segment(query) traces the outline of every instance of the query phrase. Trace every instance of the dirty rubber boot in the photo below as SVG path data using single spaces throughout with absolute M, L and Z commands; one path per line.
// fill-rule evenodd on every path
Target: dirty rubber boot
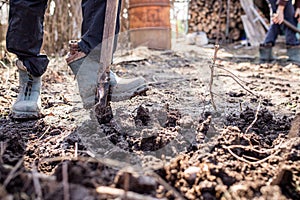
M 96 94 L 97 84 L 98 78 L 98 74 L 99 69 L 103 71 L 105 70 L 100 68 L 102 67 L 98 61 L 99 59 L 98 51 L 93 51 L 87 56 L 82 52 L 80 50 L 78 46 L 78 41 L 73 41 L 73 40 L 69 42 L 69 46 L 70 52 L 67 56 L 66 60 L 72 71 L 76 77 L 78 83 L 80 95 L 84 104 L 84 108 L 88 109 L 97 103 Z M 111 97 L 111 101 L 120 101 L 128 99 L 143 93 L 148 90 L 145 79 L 141 77 L 134 78 L 128 79 L 124 79 L 119 77 L 110 70 L 110 83 L 112 92 Z
M 35 77 L 28 73 L 23 65 L 21 61 L 18 60 L 16 63 L 19 69 L 19 83 L 20 87 L 18 96 L 16 102 L 13 104 L 12 109 L 12 118 L 17 119 L 36 119 L 40 117 L 40 112 L 41 102 L 40 95 L 41 81 L 41 77 Z
M 96 104 L 96 92 L 98 76 L 97 73 L 100 67 L 101 67 L 99 63 L 94 61 L 87 56 L 88 57 L 81 58 L 78 60 L 74 61 L 68 64 L 76 77 L 77 82 L 80 95 L 83 103 L 83 107 L 86 109 L 89 109 Z
M 110 81 L 112 93 L 111 96 L 111 100 L 115 102 L 129 99 L 135 96 L 145 93 L 148 89 L 146 82 L 146 81 L 143 77 L 129 78 L 121 78 L 111 71 L 110 72 Z
M 79 89 L 79 92 L 83 102 L 84 108 L 89 109 L 97 103 L 96 95 L 98 76 L 97 72 L 102 66 L 97 62 L 92 59 L 88 56 L 71 63 L 69 65 L 76 77 Z M 116 74 L 111 71 L 110 72 L 111 98 L 111 101 L 115 102 L 120 101 L 126 100 L 146 92 L 148 89 L 145 79 L 143 77 L 139 77 L 127 79 L 118 77 Z
M 292 62 L 300 66 L 300 45 L 296 45 L 298 46 L 288 46 L 287 49 L 287 54 L 289 58 L 288 61 Z
M 261 44 L 259 48 L 260 60 L 262 62 L 270 62 L 274 60 L 275 60 L 275 58 L 272 53 L 272 44 Z

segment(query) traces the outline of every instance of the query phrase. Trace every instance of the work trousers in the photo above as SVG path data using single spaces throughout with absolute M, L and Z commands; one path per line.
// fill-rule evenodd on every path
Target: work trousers
M 17 55 L 20 60 L 22 60 L 25 66 L 30 73 L 35 76 L 41 76 L 46 71 L 49 60 L 47 55 L 40 54 L 40 52 L 43 40 L 43 29 L 44 17 L 47 6 L 48 0 L 10 0 L 9 22 L 6 40 L 7 50 Z M 81 29 L 81 39 L 79 43 L 80 50 L 87 54 L 88 54 L 95 48 L 101 46 L 103 34 L 105 16 L 106 2 L 108 0 L 81 0 L 83 19 Z M 119 31 L 119 17 L 117 17 L 116 28 L 116 35 Z M 120 12 L 121 2 L 119 3 L 118 16 Z
M 272 23 L 268 31 L 264 42 L 265 44 L 270 43 L 272 43 L 272 45 L 275 45 L 276 40 L 278 35 L 279 35 L 282 25 L 283 26 L 285 34 L 286 41 L 286 45 L 294 46 L 295 45 L 299 45 L 299 41 L 296 36 L 296 34 L 294 31 L 283 25 L 276 24 Z M 289 1 L 286 5 L 284 11 L 284 19 L 296 26 L 297 26 L 297 20 L 294 16 L 295 14 L 295 10 L 292 4 L 292 1 L 290 0 Z M 277 0 L 269 0 L 270 3 L 272 8 L 272 12 L 275 13 L 277 13 L 276 12 L 278 5 L 276 4 Z

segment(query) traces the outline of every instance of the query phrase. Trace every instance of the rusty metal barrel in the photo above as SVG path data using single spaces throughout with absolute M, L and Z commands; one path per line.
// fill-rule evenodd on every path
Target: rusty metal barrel
M 171 34 L 170 11 L 170 0 L 129 0 L 129 29 L 130 41 L 133 47 L 142 46 L 147 46 L 148 48 L 164 50 L 171 49 Z

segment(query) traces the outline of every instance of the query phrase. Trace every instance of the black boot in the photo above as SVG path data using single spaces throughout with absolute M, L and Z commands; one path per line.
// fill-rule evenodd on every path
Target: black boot
M 295 45 L 297 46 L 288 46 L 287 49 L 287 54 L 289 58 L 288 61 L 290 61 L 300 66 L 300 45 Z
M 275 58 L 273 55 L 272 50 L 273 45 L 269 43 L 267 44 L 261 44 L 259 48 L 260 60 L 262 62 L 270 62 L 276 59 Z

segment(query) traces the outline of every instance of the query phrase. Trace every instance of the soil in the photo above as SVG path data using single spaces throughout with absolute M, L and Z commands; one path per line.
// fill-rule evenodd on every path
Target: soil
M 271 63 L 259 63 L 257 56 L 258 48 L 246 47 L 239 47 L 235 44 L 223 46 L 219 49 L 216 64 L 211 63 L 214 52 L 213 46 L 199 47 L 178 40 L 171 51 L 155 51 L 142 47 L 134 50 L 120 51 L 116 53 L 113 69 L 119 76 L 126 77 L 142 76 L 149 82 L 149 90 L 143 95 L 122 102 L 112 102 L 113 119 L 110 124 L 101 125 L 97 122 L 94 112 L 83 109 L 76 85 L 76 81 L 63 59 L 53 58 L 46 73 L 43 77 L 42 101 L 43 109 L 41 118 L 36 120 L 22 121 L 13 120 L 10 116 L 10 108 L 17 96 L 18 88 L 18 80 L 16 67 L 0 68 L 0 112 L 0 199 L 236 199 L 300 199 L 300 117 L 299 113 L 300 107 L 300 67 L 286 61 L 285 52 L 280 44 L 276 50 L 276 55 L 282 59 Z M 211 80 L 211 71 L 215 74 Z

